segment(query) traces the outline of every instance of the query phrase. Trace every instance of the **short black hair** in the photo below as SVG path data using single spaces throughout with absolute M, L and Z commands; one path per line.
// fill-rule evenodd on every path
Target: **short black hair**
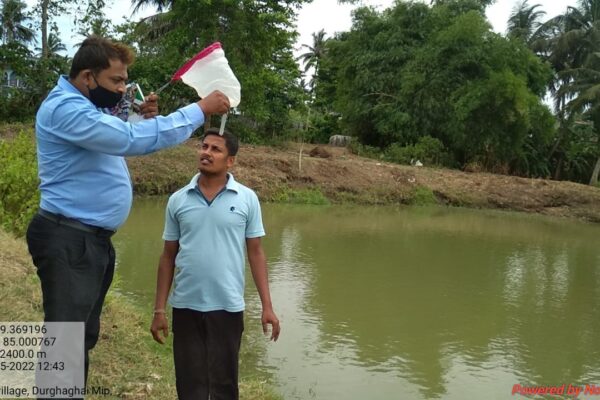
M 239 148 L 238 138 L 229 131 L 225 130 L 221 136 L 219 133 L 219 129 L 215 128 L 210 128 L 206 130 L 202 138 L 202 142 L 207 136 L 214 135 L 224 138 L 229 157 L 230 156 L 236 156 Z
M 122 43 L 112 41 L 98 36 L 92 35 L 83 41 L 75 55 L 72 62 L 69 74 L 69 79 L 75 79 L 82 70 L 90 69 L 96 74 L 110 67 L 110 60 L 119 60 L 129 67 L 135 61 L 135 55 L 131 48 Z

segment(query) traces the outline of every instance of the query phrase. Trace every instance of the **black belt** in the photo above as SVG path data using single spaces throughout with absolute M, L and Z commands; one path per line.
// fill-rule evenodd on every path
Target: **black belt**
M 37 212 L 40 216 L 57 224 L 67 226 L 77 230 L 85 232 L 94 234 L 100 236 L 111 237 L 115 232 L 115 231 L 102 228 L 91 225 L 85 224 L 81 222 L 74 219 L 68 218 L 61 215 L 52 213 L 42 209 Z

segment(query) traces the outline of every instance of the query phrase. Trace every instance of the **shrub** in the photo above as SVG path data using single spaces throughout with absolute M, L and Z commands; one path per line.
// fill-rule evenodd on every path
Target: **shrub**
M 384 155 L 380 149 L 376 147 L 362 144 L 355 140 L 352 140 L 348 146 L 351 153 L 359 156 L 368 158 L 379 159 L 384 158 Z
M 339 134 L 340 130 L 339 121 L 340 115 L 335 113 L 327 113 L 315 112 L 311 117 L 309 128 L 306 137 L 306 141 L 313 143 L 328 143 L 329 139 L 332 135 Z
M 424 136 L 419 138 L 418 142 L 413 145 L 402 146 L 398 143 L 394 143 L 387 147 L 384 152 L 386 160 L 397 163 L 404 164 L 409 164 L 413 161 L 419 160 L 426 165 L 441 165 L 445 164 L 448 158 L 448 155 L 443 144 L 439 139 L 428 136 Z
M 24 235 L 27 225 L 38 207 L 40 195 L 38 189 L 39 183 L 37 171 L 37 164 L 35 144 L 32 135 L 21 131 L 14 139 L 6 140 L 0 139 L 0 200 L 0 220 L 3 228 L 19 236 Z
M 385 149 L 384 153 L 386 160 L 396 163 L 403 164 L 410 164 L 412 160 L 419 157 L 415 157 L 415 150 L 413 145 L 406 146 L 402 146 L 398 143 L 393 143 Z
M 419 206 L 432 205 L 437 204 L 437 200 L 432 190 L 426 187 L 420 186 L 416 186 L 411 195 L 410 204 Z
M 36 106 L 37 106 L 35 94 L 30 91 L 30 90 L 22 88 L 0 88 L 0 120 L 7 122 L 24 121 L 32 118 L 35 114 Z

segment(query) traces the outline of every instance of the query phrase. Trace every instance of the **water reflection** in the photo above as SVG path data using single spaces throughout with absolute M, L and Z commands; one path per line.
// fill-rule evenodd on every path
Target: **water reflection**
M 350 213 L 337 225 L 329 215 L 319 215 L 318 222 L 286 221 L 285 226 L 304 233 L 301 240 L 295 239 L 297 253 L 311 254 L 312 274 L 306 271 L 314 283 L 304 306 L 288 310 L 315 315 L 308 330 L 313 331 L 316 317 L 320 332 L 310 351 L 304 348 L 305 359 L 293 358 L 293 372 L 284 367 L 277 373 L 284 382 L 293 375 L 312 389 L 310 393 L 324 399 L 344 392 L 344 398 L 389 398 L 394 393 L 403 393 L 403 398 L 474 398 L 486 393 L 497 393 L 500 398 L 508 398 L 514 383 L 584 383 L 583 379 L 598 378 L 598 344 L 598 324 L 582 328 L 592 338 L 584 342 L 574 337 L 569 326 L 590 319 L 592 307 L 575 313 L 567 305 L 579 295 L 569 291 L 573 275 L 590 263 L 568 258 L 596 255 L 594 249 L 567 234 L 548 234 L 547 228 L 557 228 L 547 221 L 527 218 L 523 225 L 516 216 L 503 223 L 494 213 L 489 217 L 462 215 L 453 216 L 443 212 L 415 216 L 408 214 L 392 218 L 384 212 L 369 215 Z M 595 266 L 585 273 L 592 282 L 597 281 L 597 256 Z M 584 296 L 591 305 L 598 305 L 597 296 Z M 286 394 L 304 398 L 299 387 Z M 275 349 L 269 349 L 268 360 L 278 366 L 280 359 L 269 359 Z M 585 225 L 593 238 L 598 228 Z M 574 352 L 581 356 L 577 359 L 567 356 Z M 304 337 L 313 341 L 314 332 Z M 292 278 L 283 277 L 289 286 Z M 468 397 L 469 390 L 478 396 Z M 299 283 L 306 289 L 307 281 Z
M 263 242 L 269 258 L 272 296 L 284 329 L 278 344 L 267 343 L 261 336 L 258 311 L 260 303 L 250 280 L 247 295 L 250 339 L 261 343 L 258 358 L 242 360 L 246 374 L 264 374 L 272 377 L 286 399 L 436 399 L 512 398 L 510 390 L 515 383 L 540 385 L 593 384 L 600 383 L 599 275 L 598 226 L 518 215 L 443 209 L 345 208 L 269 206 L 263 207 L 268 235 Z M 149 250 L 125 240 L 121 253 L 135 252 L 136 257 Z M 156 210 L 139 219 L 147 230 L 147 219 L 156 219 Z M 127 281 L 136 273 L 122 272 Z

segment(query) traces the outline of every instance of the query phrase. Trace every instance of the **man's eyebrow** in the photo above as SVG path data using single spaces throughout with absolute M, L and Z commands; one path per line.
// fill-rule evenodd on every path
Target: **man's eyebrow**
M 222 150 L 227 146 L 223 145 L 216 143 L 210 144 L 206 143 L 206 145 L 212 147 L 217 148 Z

